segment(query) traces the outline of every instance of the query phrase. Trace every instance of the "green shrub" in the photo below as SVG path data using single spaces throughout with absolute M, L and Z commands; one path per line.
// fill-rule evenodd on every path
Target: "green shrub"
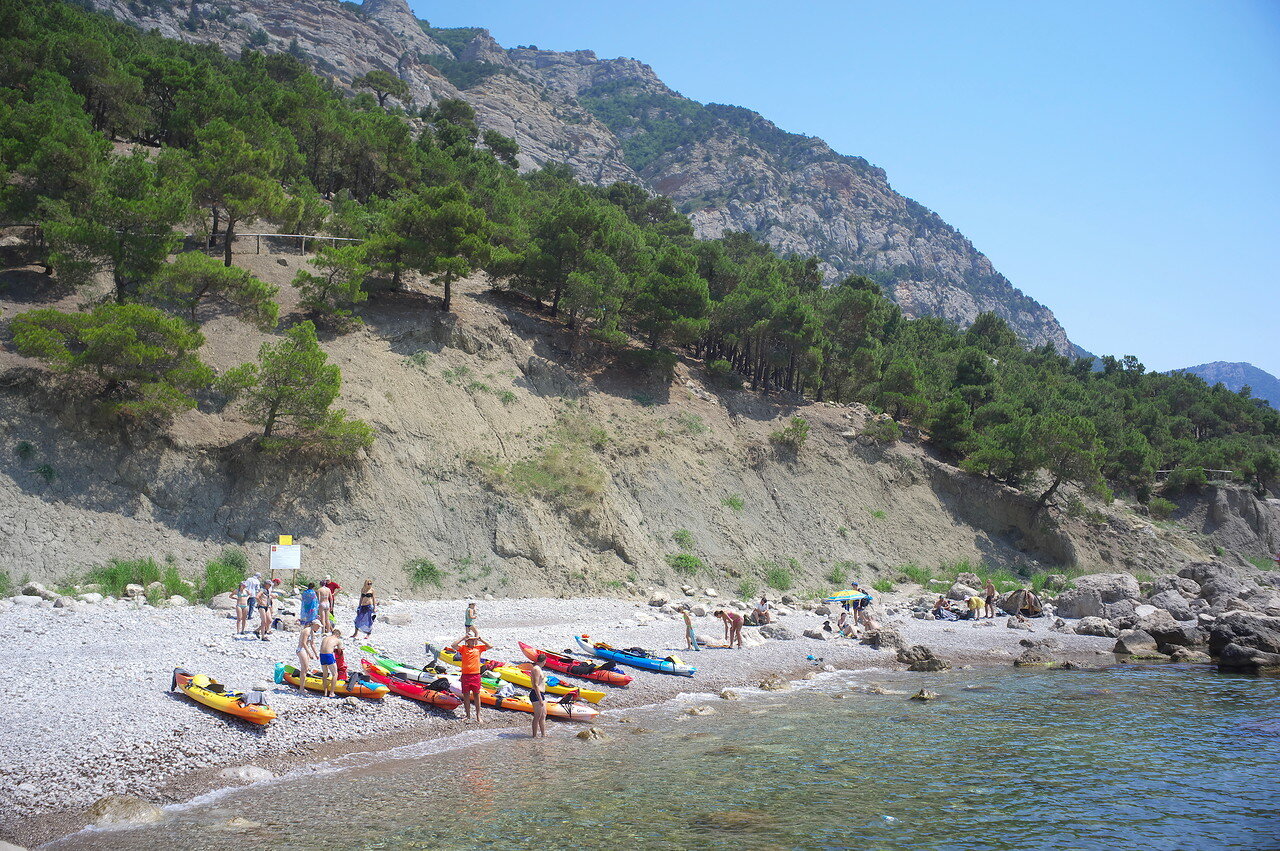
M 726 389 L 739 390 L 743 385 L 743 378 L 735 372 L 730 362 L 724 359 L 718 359 L 706 364 L 706 372 L 710 383 Z
M 1152 497 L 1148 504 L 1148 509 L 1152 517 L 1162 520 L 1169 518 L 1178 506 L 1170 500 L 1160 497 Z
M 420 350 L 413 353 L 405 359 L 408 364 L 425 370 L 428 366 L 431 357 L 431 353 L 425 350 Z
M 483 382 L 477 380 L 469 383 L 466 388 L 469 393 L 486 393 L 491 392 L 491 388 Z
M 874 518 L 880 520 L 884 519 L 888 516 L 885 511 L 877 509 L 878 510 L 869 510 L 870 515 Z
M 116 597 L 122 597 L 127 585 L 136 584 L 144 587 L 153 582 L 160 581 L 162 577 L 162 571 L 158 564 L 151 558 L 130 560 L 113 559 L 106 565 L 92 569 L 85 577 L 85 582 L 98 584 L 102 586 L 104 594 Z
M 722 498 L 722 504 L 725 506 L 730 508 L 735 511 L 741 511 L 744 507 L 745 503 L 743 497 L 739 495 L 730 495 Z
M 672 538 L 683 550 L 692 550 L 695 545 L 695 540 L 691 532 L 686 529 L 680 529 L 673 533 Z
M 26 461 L 30 459 L 34 453 L 34 447 L 29 441 L 21 440 L 15 446 L 14 452 L 21 460 Z
M 902 438 L 902 430 L 900 426 L 895 420 L 888 418 L 874 419 L 863 431 L 862 435 L 880 444 L 886 444 L 898 441 Z
M 791 571 L 786 568 L 775 565 L 767 570 L 765 577 L 765 581 L 767 586 L 779 591 L 786 591 L 790 590 L 793 584 L 793 579 Z
M 1274 570 L 1276 566 L 1274 560 L 1269 557 L 1264 556 L 1262 557 L 1246 557 L 1248 561 L 1260 570 L 1267 571 Z M 0 594 L 1 597 L 6 595 Z
M 692 435 L 700 435 L 708 431 L 708 428 L 700 415 L 687 412 L 679 412 L 672 419 L 685 434 Z
M 51 483 L 57 476 L 55 469 L 50 465 L 46 463 L 35 468 L 34 472 L 39 476 L 47 483 Z
M 834 585 L 844 585 L 849 579 L 849 573 L 848 566 L 852 563 L 844 562 L 837 562 L 826 575 L 826 580 Z
M 667 349 L 660 349 L 656 350 L 628 348 L 621 351 L 617 359 L 620 365 L 624 367 L 660 380 L 669 380 L 674 377 L 676 367 L 679 362 L 679 355 Z
M 787 426 L 770 434 L 769 440 L 775 444 L 789 448 L 793 451 L 798 453 L 807 441 L 810 429 L 809 423 L 804 417 L 794 416 Z
M 933 571 L 931 568 L 919 566 L 913 563 L 908 563 L 901 566 L 897 569 L 899 573 L 906 577 L 909 581 L 927 588 L 930 580 L 934 578 Z
M 12 596 L 14 592 L 14 583 L 10 574 L 7 570 L 0 570 L 0 598 L 6 598 Z
M 872 588 L 878 592 L 883 593 L 888 593 L 894 591 L 894 584 L 891 580 L 882 578 L 875 580 L 872 584 Z
M 515 393 L 509 390 L 503 390 L 505 391 L 498 392 L 497 395 L 501 403 L 505 405 L 509 405 L 517 401 L 517 397 Z
M 681 553 L 677 554 L 668 554 L 666 557 L 668 564 L 678 573 L 689 576 L 694 575 L 704 570 L 704 565 L 701 559 L 696 556 L 689 553 Z
M 195 585 L 196 596 L 201 600 L 207 602 L 217 595 L 235 590 L 249 572 L 249 560 L 244 551 L 238 548 L 229 546 L 225 548 L 219 556 L 206 563 L 203 575 Z
M 446 573 L 430 560 L 426 559 L 417 559 L 407 562 L 404 569 L 413 587 L 419 587 L 427 585 L 441 586 Z
M 739 583 L 737 590 L 740 598 L 745 601 L 748 601 L 754 597 L 759 589 L 758 583 L 751 579 L 742 579 Z
M 1170 495 L 1175 495 L 1188 490 L 1195 490 L 1207 484 L 1207 476 L 1203 467 L 1179 467 L 1171 470 L 1161 492 Z

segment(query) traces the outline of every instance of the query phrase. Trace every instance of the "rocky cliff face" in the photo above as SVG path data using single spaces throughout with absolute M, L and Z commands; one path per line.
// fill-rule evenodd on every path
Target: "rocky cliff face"
M 829 282 L 857 272 L 877 279 L 909 315 L 937 315 L 963 325 L 989 309 L 1002 316 L 1029 344 L 1051 344 L 1061 352 L 1076 351 L 1050 310 L 1013 287 L 965 237 L 926 208 L 892 190 L 883 171 L 860 158 L 838 154 L 820 139 L 787 133 L 748 109 L 689 101 L 663 84 L 648 66 L 633 59 L 600 60 L 589 50 L 564 53 L 523 48 L 503 49 L 482 29 L 436 30 L 415 19 L 405 0 L 364 0 L 363 5 L 324 0 L 226 0 L 215 5 L 192 0 L 91 0 L 94 6 L 130 23 L 182 40 L 216 43 L 233 56 L 251 44 L 264 51 L 293 50 L 342 83 L 375 68 L 393 72 L 409 83 L 416 106 L 456 96 L 473 103 L 481 123 L 517 140 L 524 168 L 564 161 L 584 180 L 601 184 L 629 180 L 672 198 L 690 217 L 701 236 L 718 236 L 726 229 L 752 232 L 781 251 L 819 256 Z

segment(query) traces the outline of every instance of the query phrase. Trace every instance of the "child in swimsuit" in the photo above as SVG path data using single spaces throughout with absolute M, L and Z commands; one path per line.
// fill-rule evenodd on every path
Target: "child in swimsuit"
M 338 670 L 336 652 L 342 648 L 340 628 L 334 625 L 329 630 L 322 640 L 319 655 L 324 686 L 324 696 L 329 697 L 335 697 L 335 687 L 338 680 Z

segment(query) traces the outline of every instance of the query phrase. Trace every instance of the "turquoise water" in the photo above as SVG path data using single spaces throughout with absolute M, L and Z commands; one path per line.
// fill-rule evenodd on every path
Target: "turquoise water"
M 60 848 L 202 848 L 221 843 L 244 848 L 509 848 L 514 846 L 628 848 L 1110 849 L 1273 848 L 1280 845 L 1280 680 L 1221 676 L 1205 667 L 1123 666 L 1104 671 L 964 671 L 945 674 L 841 673 L 784 693 L 745 693 L 744 700 L 695 699 L 619 714 L 600 725 L 610 738 L 592 743 L 572 738 L 579 727 L 556 723 L 547 741 L 531 742 L 519 731 L 485 731 L 443 743 L 352 760 L 360 765 L 244 789 L 178 810 L 163 828 L 83 833 L 57 843 Z M 906 694 L 923 686 L 943 695 L 937 702 L 909 702 Z M 684 710 L 703 703 L 715 707 L 715 715 L 691 718 Z M 867 694 L 870 683 L 904 694 Z

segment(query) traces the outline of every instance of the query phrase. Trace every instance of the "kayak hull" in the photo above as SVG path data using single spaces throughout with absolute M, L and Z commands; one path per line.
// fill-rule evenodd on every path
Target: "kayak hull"
M 490 667 L 489 672 L 500 679 L 525 688 L 532 688 L 532 681 L 530 675 L 527 671 L 513 665 L 501 664 L 497 667 Z M 591 703 L 598 703 L 606 696 L 604 692 L 597 691 L 574 686 L 552 683 L 549 679 L 545 692 L 558 695 L 564 695 L 577 691 L 580 698 Z M 459 658 L 447 648 L 440 651 L 439 656 L 441 661 L 451 665 L 459 666 Z
M 388 686 L 380 684 L 374 688 L 362 682 L 352 689 L 346 680 L 338 680 L 334 688 L 334 694 L 345 696 L 354 696 L 372 699 L 380 699 L 386 696 L 390 690 Z M 280 676 L 276 681 L 286 683 L 296 688 L 298 684 L 298 669 L 290 665 L 278 665 Z M 319 692 L 324 692 L 324 682 L 321 676 L 313 672 L 307 676 L 304 688 Z
M 206 675 L 192 674 L 181 668 L 175 668 L 173 675 L 173 687 L 197 702 L 210 708 L 226 714 L 261 726 L 269 723 L 277 717 L 275 711 L 269 706 L 254 704 L 245 705 L 242 701 L 244 693 L 221 690 L 221 684 Z
M 570 669 L 580 662 L 570 656 L 539 649 L 519 641 L 519 646 L 526 657 L 532 662 L 536 662 L 540 654 L 546 656 L 544 667 L 558 673 L 618 687 L 627 687 L 633 678 L 623 672 L 597 669 L 588 673 L 577 673 Z
M 656 672 L 692 677 L 696 671 L 696 667 L 666 660 L 639 656 L 598 644 L 591 644 L 586 636 L 575 636 L 575 640 L 583 652 L 593 656 L 633 667 Z
M 414 699 L 445 710 L 452 710 L 461 705 L 461 699 L 446 692 L 427 688 L 420 683 L 412 682 L 392 676 L 382 668 L 368 660 L 362 660 L 362 664 L 367 675 L 373 680 L 387 687 L 390 691 L 407 698 Z

